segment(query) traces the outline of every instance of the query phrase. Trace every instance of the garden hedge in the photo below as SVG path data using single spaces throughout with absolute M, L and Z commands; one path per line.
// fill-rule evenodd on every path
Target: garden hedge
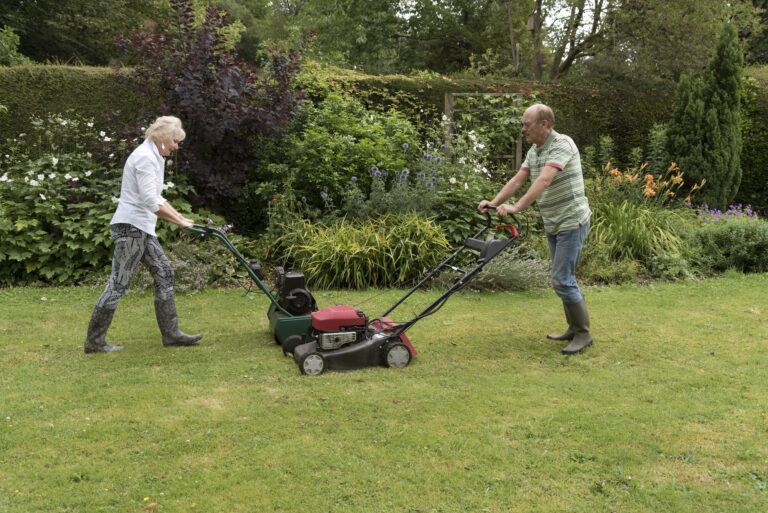
M 597 83 L 580 80 L 570 80 L 553 83 L 535 82 L 516 78 L 511 80 L 450 78 L 430 74 L 415 77 L 365 75 L 344 70 L 322 69 L 311 66 L 298 81 L 311 99 L 323 98 L 332 87 L 339 87 L 362 100 L 369 107 L 388 108 L 393 106 L 413 119 L 432 118 L 443 111 L 445 92 L 516 92 L 526 94 L 537 93 L 542 101 L 553 106 L 556 112 L 558 129 L 574 138 L 582 148 L 588 145 L 597 145 L 601 136 L 610 134 L 616 145 L 616 155 L 621 159 L 632 147 L 646 145 L 648 131 L 654 123 L 668 121 L 673 97 L 673 85 L 645 82 Z M 0 68 L 0 103 L 9 108 L 0 125 L 0 143 L 24 131 L 30 116 L 72 109 L 106 123 L 106 113 L 120 112 L 119 120 L 133 119 L 150 102 L 136 96 L 127 85 L 119 83 L 114 72 L 108 68 L 30 65 Z M 744 175 L 751 188 L 756 184 L 765 182 L 762 162 L 768 161 L 768 154 L 754 154 L 768 152 L 764 144 L 745 149 Z M 757 107 L 749 113 L 756 118 L 754 126 L 763 126 L 768 115 L 768 80 L 758 74 Z M 768 199 L 749 194 L 749 200 L 758 207 L 768 206 Z

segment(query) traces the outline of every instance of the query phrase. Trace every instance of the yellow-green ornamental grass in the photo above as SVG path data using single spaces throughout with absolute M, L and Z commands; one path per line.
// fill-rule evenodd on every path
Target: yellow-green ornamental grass
M 0 297 L 0 512 L 72 511 L 245 512 L 760 512 L 768 505 L 768 299 L 768 274 L 730 274 L 721 279 L 586 290 L 596 344 L 581 356 L 561 356 L 561 344 L 544 339 L 545 333 L 564 328 L 562 309 L 553 292 L 462 294 L 408 332 L 419 354 L 409 367 L 398 371 L 382 368 L 306 377 L 274 343 L 268 329 L 265 298 L 236 289 L 212 290 L 178 298 L 182 329 L 206 334 L 200 347 L 163 349 L 154 320 L 151 295 L 128 295 L 122 300 L 108 339 L 127 348 L 115 354 L 83 355 L 82 342 L 96 291 L 86 288 L 2 289 Z M 359 304 L 369 314 L 382 313 L 403 291 L 318 292 L 318 304 Z M 389 317 L 408 319 L 438 295 L 439 290 L 421 293 Z

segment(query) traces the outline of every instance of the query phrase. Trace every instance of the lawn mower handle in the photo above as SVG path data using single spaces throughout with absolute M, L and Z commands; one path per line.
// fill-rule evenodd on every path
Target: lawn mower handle
M 235 257 L 243 266 L 246 270 L 251 278 L 270 300 L 278 310 L 289 316 L 293 315 L 284 309 L 259 277 L 255 273 L 246 260 L 230 241 L 222 230 L 204 225 L 195 224 L 191 227 L 186 227 L 187 231 L 200 234 L 202 236 L 211 235 L 221 240 Z
M 513 214 L 509 214 L 513 221 L 516 226 L 518 234 L 515 233 L 515 231 L 511 229 L 513 225 L 501 225 L 496 227 L 509 227 L 513 235 L 516 236 L 520 233 L 522 233 L 522 224 L 518 217 Z M 492 219 L 490 213 L 486 211 L 485 213 L 486 217 L 486 227 L 479 235 L 490 229 L 492 223 Z M 496 210 L 498 206 L 490 205 L 486 205 L 485 208 L 489 210 Z

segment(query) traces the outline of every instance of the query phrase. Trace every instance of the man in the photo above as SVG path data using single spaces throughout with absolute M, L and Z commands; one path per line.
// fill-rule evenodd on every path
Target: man
M 492 201 L 482 200 L 477 207 L 479 211 L 486 212 L 488 206 L 496 206 L 498 215 L 502 217 L 520 212 L 537 201 L 544 223 L 552 261 L 552 281 L 554 290 L 563 302 L 568 328 L 564 334 L 546 336 L 550 339 L 571 341 L 561 352 L 565 354 L 576 354 L 593 343 L 586 304 L 575 277 L 576 268 L 586 236 L 589 230 L 591 213 L 585 193 L 578 149 L 571 138 L 554 130 L 554 114 L 551 108 L 541 103 L 528 108 L 523 114 L 522 133 L 532 145 L 518 173 L 504 185 Z M 513 205 L 503 204 L 524 185 L 530 174 L 532 183 L 527 192 Z

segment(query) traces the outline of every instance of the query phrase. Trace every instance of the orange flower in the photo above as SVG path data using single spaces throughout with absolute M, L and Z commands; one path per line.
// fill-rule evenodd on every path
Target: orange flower
M 675 193 L 672 191 L 668 191 L 667 194 L 671 197 L 675 196 Z
M 620 175 L 620 173 L 618 169 L 616 168 L 613 169 L 608 173 L 614 176 Z
M 692 202 L 691 201 L 691 199 L 690 195 L 686 197 L 685 201 L 688 203 Z

